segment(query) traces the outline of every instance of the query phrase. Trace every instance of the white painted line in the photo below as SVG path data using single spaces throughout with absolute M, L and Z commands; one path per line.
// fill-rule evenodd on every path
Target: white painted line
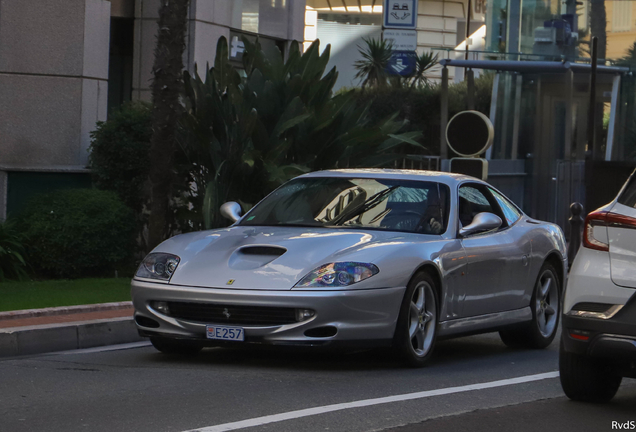
M 144 347 L 152 345 L 147 341 L 142 341 L 140 342 L 129 343 L 89 348 L 81 349 L 65 351 L 47 353 L 43 355 L 61 355 L 82 354 L 86 354 L 104 352 L 122 350 L 132 349 Z
M 432 390 L 378 398 L 357 401 L 311 408 L 260 417 L 229 423 L 195 429 L 186 432 L 223 432 L 257 426 L 315 415 L 342 410 L 417 399 L 432 397 L 464 392 L 494 388 L 554 378 L 559 377 L 559 371 L 545 373 L 476 384 Z

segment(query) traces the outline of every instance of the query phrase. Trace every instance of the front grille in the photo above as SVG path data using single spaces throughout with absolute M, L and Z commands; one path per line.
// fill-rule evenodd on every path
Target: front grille
M 231 305 L 226 305 L 203 303 L 175 302 L 168 302 L 169 316 L 190 321 L 212 324 L 256 325 L 280 325 L 289 324 L 297 322 L 295 308 L 253 306 Z
M 572 307 L 572 311 L 579 311 L 592 312 L 603 313 L 608 311 L 612 304 L 597 303 L 587 302 L 581 302 Z

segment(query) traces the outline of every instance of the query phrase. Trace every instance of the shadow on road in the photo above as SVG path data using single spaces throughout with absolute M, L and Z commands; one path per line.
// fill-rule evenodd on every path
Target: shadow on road
M 155 353 L 143 355 L 148 362 L 160 365 L 186 364 L 201 367 L 212 366 L 216 368 L 223 367 L 262 368 L 298 370 L 332 371 L 363 370 L 382 370 L 405 369 L 406 367 L 391 349 L 345 350 L 333 350 L 268 346 L 245 346 L 247 347 L 215 348 L 206 348 L 199 355 L 190 357 Z M 437 342 L 434 355 L 425 368 L 454 367 L 462 363 L 471 363 L 475 366 L 508 356 L 511 361 L 530 362 L 550 356 L 556 358 L 554 351 L 558 345 L 558 340 L 547 350 L 508 349 L 495 333 Z

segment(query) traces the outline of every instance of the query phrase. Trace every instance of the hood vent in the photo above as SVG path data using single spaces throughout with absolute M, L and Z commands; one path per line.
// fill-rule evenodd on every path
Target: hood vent
M 268 264 L 285 253 L 287 251 L 285 248 L 272 246 L 246 246 L 235 251 L 229 259 L 229 267 L 235 270 L 253 270 L 264 266 Z
M 238 251 L 240 254 L 254 256 L 254 255 L 267 256 L 273 256 L 277 257 L 283 255 L 287 250 L 283 248 L 279 247 L 265 246 L 249 246 L 242 248 Z

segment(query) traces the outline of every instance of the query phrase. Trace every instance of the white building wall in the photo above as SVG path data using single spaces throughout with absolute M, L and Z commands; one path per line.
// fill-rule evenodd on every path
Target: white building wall
M 345 52 L 350 53 L 332 61 L 329 65 L 336 65 L 343 76 L 338 81 L 336 87 L 355 85 L 350 78 L 353 62 L 360 57 L 355 46 L 364 44 L 362 38 L 369 36 L 378 38 L 380 34 L 377 29 L 371 29 L 372 26 L 355 24 L 338 24 L 342 29 L 342 37 L 338 38 L 336 32 L 329 27 L 337 24 L 320 22 L 316 25 L 314 21 L 319 14 L 340 14 L 351 17 L 362 17 L 371 15 L 371 2 L 367 0 L 361 0 L 362 11 L 356 6 L 359 2 L 350 0 L 344 0 L 347 10 L 338 3 L 331 2 L 332 8 L 326 7 L 327 3 L 320 0 L 307 0 L 307 14 L 304 40 L 306 48 L 315 38 L 320 39 L 323 47 L 326 42 L 334 44 L 338 53 Z M 464 29 L 467 15 L 468 0 L 423 0 L 418 2 L 417 36 L 417 54 L 434 51 L 440 59 L 448 57 L 455 58 L 455 54 L 439 50 L 438 48 L 454 49 L 465 36 L 460 28 Z M 471 27 L 475 29 L 484 21 L 485 17 L 478 0 L 472 0 Z M 441 66 L 432 69 L 427 76 L 433 80 L 441 80 Z M 378 22 L 381 22 L 381 6 L 375 5 L 373 15 L 378 16 Z M 454 68 L 449 68 L 449 75 L 452 80 L 455 75 Z M 352 33 L 358 33 L 358 37 L 350 38 Z
M 417 26 L 418 36 L 418 54 L 440 47 L 454 49 L 458 44 L 458 40 L 464 39 L 465 35 L 458 35 L 458 21 L 466 22 L 468 2 L 467 0 L 429 0 L 419 1 Z M 484 21 L 484 14 L 475 10 L 476 1 L 472 1 L 473 9 L 471 15 L 471 22 Z M 436 80 L 441 79 L 441 67 L 432 68 L 429 74 L 430 78 Z M 453 80 L 455 73 L 455 68 L 450 67 L 449 72 L 449 78 Z M 445 52 L 435 50 L 441 60 L 447 56 Z
M 330 44 L 330 58 L 326 71 L 330 70 L 335 66 L 338 72 L 338 77 L 333 91 L 337 91 L 344 87 L 354 87 L 360 85 L 360 80 L 355 78 L 357 71 L 353 64 L 358 60 L 362 60 L 358 47 L 364 45 L 363 38 L 370 38 L 377 39 L 381 38 L 382 29 L 381 25 L 370 25 L 350 24 L 340 23 L 318 19 L 316 29 L 316 35 L 320 42 L 321 53 Z

